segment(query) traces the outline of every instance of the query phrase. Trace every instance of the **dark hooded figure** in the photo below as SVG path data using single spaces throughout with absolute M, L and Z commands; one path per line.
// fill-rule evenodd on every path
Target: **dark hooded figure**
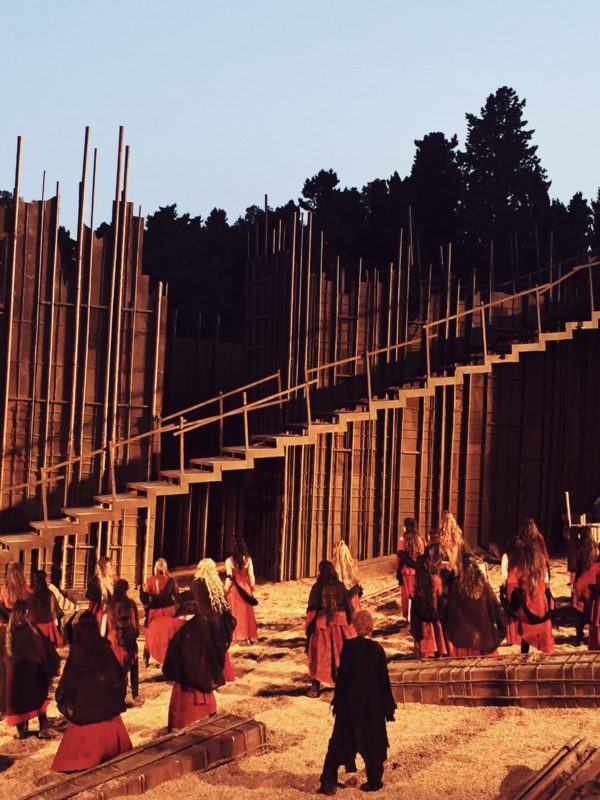
M 360 787 L 364 791 L 378 791 L 382 786 L 383 767 L 389 745 L 386 730 L 386 721 L 393 721 L 396 707 L 391 688 L 384 649 L 370 638 L 373 628 L 373 620 L 369 612 L 362 610 L 353 615 L 353 624 L 358 637 L 345 641 L 342 649 L 332 705 L 335 721 L 320 780 L 319 794 L 332 795 L 336 792 L 338 767 L 343 764 L 352 766 L 346 771 L 352 771 L 356 755 L 360 754 L 365 762 L 367 782 Z
M 60 772 L 69 772 L 93 767 L 131 748 L 131 743 L 120 715 L 125 709 L 126 678 L 109 642 L 101 637 L 95 616 L 91 611 L 85 611 L 74 628 L 72 646 L 56 691 L 56 701 L 59 709 L 68 721 L 68 725 L 52 764 L 52 770 Z
M 17 600 L 14 604 L 9 624 L 6 633 L 6 690 L 7 724 L 16 726 L 19 738 L 27 738 L 29 720 L 38 717 L 40 738 L 49 738 L 46 713 L 48 690 L 52 677 L 58 673 L 60 660 L 55 648 L 48 640 L 29 620 L 27 605 L 24 600 Z

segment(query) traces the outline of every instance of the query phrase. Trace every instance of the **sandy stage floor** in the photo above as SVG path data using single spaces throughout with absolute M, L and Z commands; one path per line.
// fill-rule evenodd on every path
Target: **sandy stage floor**
M 329 710 L 330 690 L 315 700 L 305 697 L 309 685 L 304 651 L 303 616 L 311 580 L 265 585 L 258 587 L 259 642 L 251 647 L 235 645 L 231 652 L 238 679 L 218 692 L 218 709 L 259 719 L 268 725 L 268 752 L 203 774 L 194 774 L 161 786 L 145 795 L 150 800 L 162 800 L 166 796 L 220 800 L 237 792 L 239 797 L 293 800 L 315 793 L 332 723 Z M 512 798 L 520 785 L 572 736 L 584 736 L 600 743 L 600 715 L 597 710 L 540 710 L 427 706 L 410 704 L 398 707 L 396 721 L 388 726 L 390 749 L 384 777 L 384 788 L 376 797 L 425 800 L 435 796 L 453 798 Z M 0 783 L 3 797 L 18 798 L 56 779 L 49 769 L 64 723 L 53 702 L 49 709 L 54 739 L 45 743 L 32 736 L 22 743 L 13 739 L 14 730 L 0 722 Z M 144 705 L 129 710 L 123 717 L 135 746 L 166 732 L 166 718 L 170 686 L 161 680 L 161 670 L 151 667 L 146 671 L 142 666 L 140 694 Z M 392 662 L 410 654 L 413 645 L 398 609 L 376 611 L 376 637 L 382 644 Z M 554 562 L 552 583 L 555 597 L 567 601 L 568 591 L 564 562 Z M 573 627 L 554 628 L 559 651 L 575 651 Z M 367 594 L 396 583 L 392 574 L 363 580 Z M 354 785 L 338 790 L 338 795 L 346 800 L 367 796 L 356 786 L 366 779 L 360 768 Z M 499 569 L 495 566 L 489 575 L 496 585 Z M 517 648 L 502 647 L 500 653 L 517 652 Z M 340 770 L 341 783 L 350 783 Z

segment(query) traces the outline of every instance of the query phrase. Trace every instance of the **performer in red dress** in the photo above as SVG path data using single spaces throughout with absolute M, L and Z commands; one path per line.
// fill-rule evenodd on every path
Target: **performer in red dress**
M 583 641 L 585 625 L 590 621 L 591 606 L 592 604 L 590 588 L 590 584 L 595 584 L 599 566 L 597 561 L 598 551 L 590 526 L 580 526 L 579 537 L 579 545 L 576 560 L 572 594 L 572 602 L 576 615 L 576 645 L 581 645 Z
M 49 640 L 56 647 L 62 646 L 62 640 L 57 623 L 59 612 L 58 603 L 55 596 L 48 587 L 45 571 L 38 570 L 32 574 L 32 593 L 27 596 L 27 603 L 29 611 L 29 619 Z
M 153 575 L 147 579 L 140 590 L 140 598 L 146 612 L 144 625 L 148 632 L 156 620 L 166 617 L 173 618 L 179 595 L 179 590 L 175 579 L 169 575 L 167 562 L 164 558 L 160 558 L 155 562 Z M 145 644 L 143 656 L 145 666 L 149 665 L 149 649 Z
M 0 601 L 9 612 L 13 607 L 16 600 L 21 600 L 26 601 L 28 596 L 31 592 L 31 588 L 26 583 L 24 575 L 24 566 L 19 562 L 12 562 L 7 565 L 4 584 L 0 590 Z
M 536 543 L 529 542 L 523 545 L 518 556 L 518 560 L 512 571 L 512 579 L 507 586 L 507 597 L 517 616 L 518 633 L 521 639 L 521 652 L 528 653 L 531 646 L 545 653 L 553 653 L 555 646 L 552 628 L 552 614 L 554 603 L 548 585 L 547 563 L 542 548 Z
M 416 561 L 425 551 L 425 543 L 418 531 L 415 521 L 408 517 L 405 521 L 404 535 L 402 539 L 402 548 L 398 548 L 396 563 L 396 576 L 401 587 L 401 606 L 403 616 L 408 620 L 410 599 L 414 594 Z M 410 521 L 415 525 L 406 525 Z
M 19 739 L 27 738 L 29 721 L 37 716 L 39 724 L 39 738 L 48 738 L 46 709 L 48 705 L 48 690 L 52 677 L 58 674 L 60 660 L 54 646 L 29 622 L 27 604 L 22 600 L 15 600 L 6 634 L 6 722 L 17 727 Z
M 243 539 L 237 537 L 234 541 L 231 556 L 227 558 L 225 564 L 227 576 L 225 583 L 225 593 L 233 615 L 237 622 L 233 637 L 234 641 L 241 640 L 246 640 L 250 643 L 257 639 L 257 625 L 253 606 L 258 604 L 254 597 L 255 581 L 252 559 L 249 555 L 247 547 Z
M 334 549 L 333 562 L 334 567 L 339 578 L 344 585 L 348 593 L 353 610 L 355 612 L 361 609 L 361 598 L 363 591 L 360 580 L 356 563 L 352 557 L 350 550 L 346 543 L 341 539 L 336 545 Z
M 99 628 L 101 624 L 107 600 L 112 596 L 118 576 L 114 574 L 111 558 L 105 556 L 101 556 L 96 563 L 94 575 L 87 588 L 85 596 L 89 603 L 89 610 L 95 614 Z
M 121 579 L 116 582 L 113 593 L 107 601 L 101 625 L 101 634 L 107 638 L 110 643 L 113 652 L 125 675 L 129 672 L 132 695 L 134 699 L 138 697 L 139 677 L 138 652 L 137 639 L 139 632 L 139 623 L 136 603 L 127 596 L 129 585 L 127 581 Z
M 351 625 L 352 607 L 344 584 L 338 580 L 333 564 L 329 561 L 321 561 L 319 567 L 319 575 L 309 594 L 305 627 L 306 631 L 309 673 L 312 679 L 312 684 L 308 693 L 308 697 L 318 697 L 320 692 L 320 683 L 334 684 L 342 647 L 345 640 L 352 638 L 356 635 Z
M 410 631 L 415 643 L 415 653 L 418 657 L 425 658 L 446 656 L 448 652 L 447 646 L 441 622 L 441 618 L 443 610 L 443 590 L 442 581 L 439 575 L 435 573 L 435 569 L 426 550 L 424 555 L 418 557 L 415 576 L 415 592 L 411 602 L 410 613 Z
M 474 559 L 467 554 L 463 554 L 460 573 L 458 577 L 451 576 L 444 613 L 444 630 L 449 646 L 450 656 L 471 656 L 498 655 L 497 648 L 506 635 L 506 616 L 485 576 Z
M 68 772 L 91 768 L 121 753 L 131 749 L 132 745 L 120 715 L 125 711 L 126 679 L 107 639 L 101 638 L 95 616 L 87 610 L 81 616 L 73 631 L 73 643 L 56 691 L 56 701 L 59 709 L 69 722 L 53 761 L 51 769 L 58 772 Z
M 193 587 L 193 591 L 199 611 L 175 634 L 169 645 L 163 667 L 163 674 L 173 683 L 168 716 L 168 730 L 177 730 L 216 712 L 217 706 L 214 690 L 226 683 L 224 671 L 234 623 L 224 596 L 221 582 L 213 559 L 205 559 L 199 563 Z

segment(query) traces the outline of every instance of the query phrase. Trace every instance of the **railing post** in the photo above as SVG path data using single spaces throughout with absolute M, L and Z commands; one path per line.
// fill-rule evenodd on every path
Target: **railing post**
M 283 426 L 284 418 L 284 403 L 282 395 L 283 390 L 282 387 L 282 382 L 281 369 L 277 369 L 277 386 L 278 394 L 280 399 L 278 409 L 279 407 L 279 422 L 281 426 Z
M 538 342 L 539 342 L 542 329 L 541 319 L 540 298 L 540 294 L 539 289 L 536 289 L 536 310 L 537 320 L 538 338 Z
M 111 438 L 108 443 L 109 459 L 109 474 L 110 490 L 112 495 L 113 501 L 116 501 L 116 487 L 115 464 L 115 447 L 114 443 Z
M 243 393 L 243 408 L 244 436 L 244 446 L 246 451 L 250 450 L 249 449 L 249 429 L 248 422 L 247 399 L 247 393 L 245 390 Z
M 426 378 L 429 380 L 431 376 L 431 363 L 430 348 L 429 331 L 428 324 L 425 324 L 422 329 L 422 336 L 424 337 L 425 355 Z
M 590 297 L 590 307 L 592 318 L 593 318 L 595 311 L 594 294 L 594 290 L 592 270 L 592 265 L 588 263 L 588 274 Z
M 46 474 L 47 472 L 46 468 L 42 467 L 40 470 L 41 480 L 41 496 L 42 506 L 43 520 L 48 521 L 47 491 Z
M 224 410 L 223 397 L 223 393 L 221 390 L 219 393 L 219 412 L 220 416 L 219 425 L 219 452 L 221 452 L 224 444 L 224 423 L 223 416 Z
M 182 475 L 185 469 L 185 435 L 184 431 L 185 419 L 183 416 L 180 416 L 179 421 L 179 429 L 180 433 L 179 440 L 179 468 Z
M 306 410 L 307 412 L 307 422 L 310 427 L 312 420 L 311 408 L 310 395 L 310 385 L 306 382 L 305 389 Z
M 367 395 L 368 399 L 369 411 L 371 410 L 372 398 L 372 389 L 370 368 L 369 357 L 369 353 L 366 351 L 364 356 L 365 362 L 365 369 L 367 380 Z
M 486 328 L 485 313 L 484 304 L 482 303 L 480 307 L 481 313 L 482 337 L 484 363 L 487 358 L 487 341 Z

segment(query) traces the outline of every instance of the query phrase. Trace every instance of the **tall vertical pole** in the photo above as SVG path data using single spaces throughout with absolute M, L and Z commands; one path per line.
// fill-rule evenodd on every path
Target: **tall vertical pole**
M 88 252 L 88 279 L 86 305 L 86 316 L 83 343 L 83 351 L 84 361 L 82 370 L 81 393 L 81 421 L 79 435 L 78 451 L 81 457 L 83 455 L 85 428 L 85 418 L 87 387 L 87 372 L 91 316 L 91 311 L 93 280 L 94 223 L 96 182 L 97 162 L 97 148 L 94 149 L 93 163 L 90 218 Z M 83 474 L 83 460 L 78 463 L 78 474 L 80 481 Z M 102 527 L 100 523 L 99 528 L 99 536 L 101 536 Z
M 151 403 L 151 415 L 150 423 L 152 427 L 156 424 L 157 407 L 158 371 L 160 360 L 160 345 L 161 327 L 162 305 L 163 283 L 159 282 L 157 287 L 156 310 L 156 318 L 155 341 L 153 371 Z M 149 457 L 147 468 L 147 480 L 151 478 L 152 465 Z M 153 451 L 149 448 L 149 454 Z M 160 441 L 160 432 L 158 435 Z
M 0 454 L 0 489 L 3 488 L 6 443 L 7 439 L 7 431 L 9 398 L 13 329 L 14 297 L 14 291 L 16 264 L 18 228 L 19 218 L 19 202 L 22 138 L 18 135 L 17 142 L 17 149 L 15 171 L 15 182 L 13 198 L 13 223 L 10 271 L 10 282 L 7 286 L 7 297 L 8 307 L 6 313 L 6 359 L 4 379 L 4 394 L 2 410 L 2 434 Z
M 296 239 L 297 217 L 297 212 L 294 212 L 293 219 L 291 256 L 291 266 L 289 278 L 289 317 L 288 340 L 288 354 L 287 377 L 287 389 L 291 388 L 292 384 L 293 354 L 293 344 L 292 340 L 293 336 L 294 300 L 295 274 Z
M 394 339 L 395 343 L 400 343 L 401 323 L 401 298 L 402 276 L 402 263 L 403 241 L 403 230 L 401 227 L 400 231 L 398 261 L 397 283 L 396 304 L 396 319 Z M 397 361 L 400 356 L 400 351 L 396 350 L 395 360 Z
M 103 415 L 101 443 L 102 453 L 100 460 L 99 481 L 101 490 L 104 479 L 104 473 L 106 462 L 106 450 L 108 438 L 108 415 L 111 381 L 112 349 L 115 293 L 118 248 L 120 207 L 119 196 L 121 180 L 123 138 L 123 126 L 119 130 L 117 165 L 114 206 L 112 223 L 113 231 L 113 247 L 111 269 L 111 276 L 108 303 L 108 316 L 106 333 L 107 337 L 106 364 L 106 371 L 103 398 L 102 411 Z
M 84 215 L 89 138 L 90 129 L 87 125 L 85 129 L 82 176 L 79 188 L 79 198 L 77 232 L 76 267 L 76 292 L 74 304 L 73 356 L 71 378 L 71 393 L 69 415 L 67 457 L 69 461 L 74 455 L 75 419 L 77 404 L 77 391 L 79 367 L 79 346 L 81 315 L 82 280 L 83 264 L 84 232 Z M 67 503 L 73 466 L 67 465 L 64 486 L 64 501 Z M 83 425 L 83 418 L 79 424 Z
M 307 265 L 306 287 L 305 302 L 305 334 L 304 357 L 304 374 L 303 381 L 307 381 L 307 372 L 309 360 L 309 339 L 310 321 L 311 299 L 310 290 L 311 292 L 312 244 L 312 233 L 313 215 L 309 212 L 308 219 Z
M 316 357 L 315 366 L 320 367 L 321 337 L 322 322 L 321 318 L 322 310 L 323 261 L 324 249 L 324 234 L 321 230 L 320 235 L 319 264 L 319 276 L 316 321 L 317 334 L 316 351 Z M 317 372 L 317 378 L 319 382 L 316 386 L 319 387 L 321 379 L 321 372 Z

